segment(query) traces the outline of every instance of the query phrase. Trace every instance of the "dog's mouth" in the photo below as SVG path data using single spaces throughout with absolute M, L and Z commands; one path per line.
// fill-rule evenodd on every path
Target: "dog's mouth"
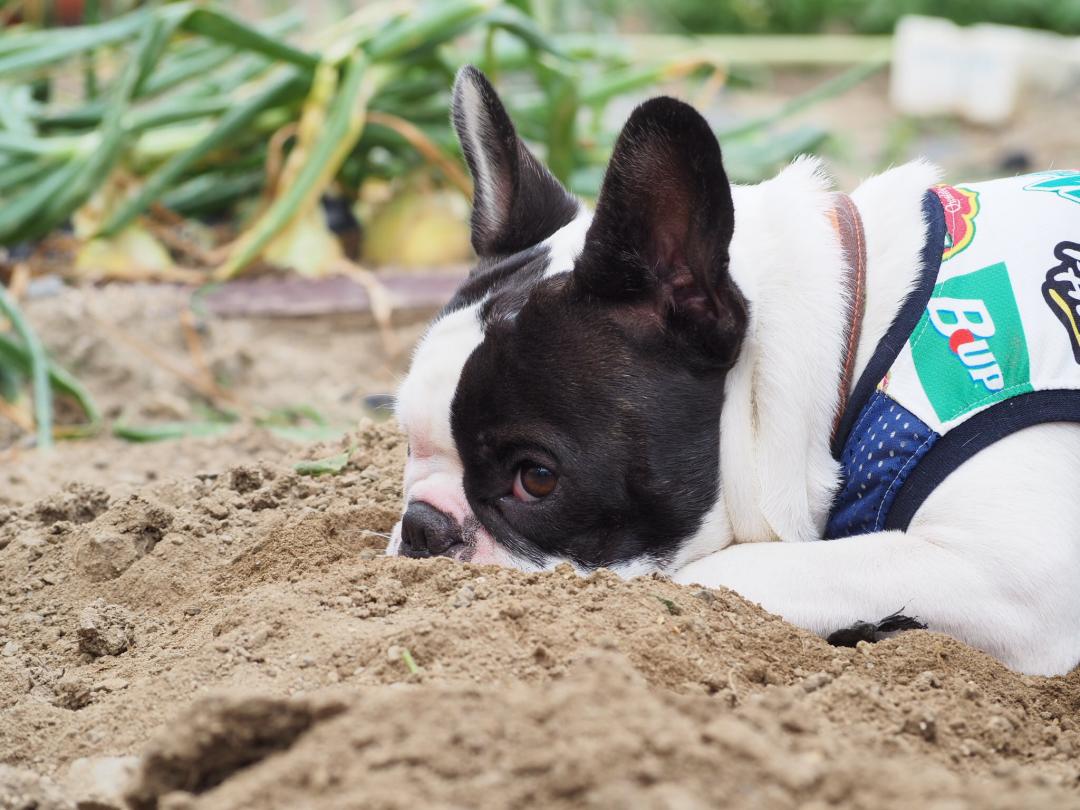
M 460 534 L 461 540 L 452 544 L 444 555 L 461 562 L 470 562 L 476 554 L 483 536 L 487 535 L 486 530 L 478 519 L 473 515 L 467 515 L 463 521 Z
M 461 562 L 474 562 L 480 564 L 500 563 L 501 557 L 496 551 L 497 544 L 492 534 L 475 515 L 467 515 L 460 527 L 460 533 L 448 547 L 440 552 L 438 556 L 446 557 Z
M 456 542 L 438 556 L 445 556 L 460 562 L 466 562 L 470 561 L 475 552 L 475 545 L 464 542 Z

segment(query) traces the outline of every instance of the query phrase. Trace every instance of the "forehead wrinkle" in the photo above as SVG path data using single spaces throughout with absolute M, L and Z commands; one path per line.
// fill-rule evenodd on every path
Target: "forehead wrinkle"
M 526 304 L 532 292 L 538 285 L 555 276 L 567 276 L 572 272 L 574 265 L 584 246 L 587 231 L 592 219 L 592 213 L 582 208 L 576 217 L 541 243 L 512 255 L 482 261 L 448 306 L 448 309 L 476 300 L 478 296 L 487 296 L 480 313 L 486 330 L 497 323 L 514 320 Z
M 548 249 L 542 243 L 519 252 L 494 258 L 481 258 L 467 279 L 440 313 L 439 317 L 460 309 L 482 302 L 506 287 L 515 287 L 527 284 L 529 280 L 542 274 L 547 264 Z

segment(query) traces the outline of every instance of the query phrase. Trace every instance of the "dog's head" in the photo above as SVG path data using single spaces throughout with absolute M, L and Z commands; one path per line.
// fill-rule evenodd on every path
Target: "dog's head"
M 715 136 L 703 118 L 688 105 L 670 98 L 653 99 L 634 110 L 617 141 L 594 214 L 590 215 L 525 147 L 491 85 L 478 70 L 464 68 L 454 87 L 453 121 L 475 184 L 471 234 L 479 265 L 427 331 L 398 394 L 397 414 L 411 446 L 405 474 L 406 508 L 388 552 L 421 557 L 438 555 L 538 569 L 566 560 L 585 570 L 605 566 L 637 573 L 669 566 L 714 510 L 718 497 L 720 415 L 726 374 L 736 359 L 747 323 L 746 303 L 727 272 L 734 220 L 731 192 Z

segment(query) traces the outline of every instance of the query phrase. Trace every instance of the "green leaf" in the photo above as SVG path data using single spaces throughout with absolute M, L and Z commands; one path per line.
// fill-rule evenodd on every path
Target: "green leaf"
M 52 166 L 46 175 L 26 191 L 16 196 L 0 208 L 0 244 L 5 244 L 25 238 L 42 209 L 74 181 L 82 168 L 83 162 L 78 159 Z
M 408 648 L 402 648 L 401 653 L 402 660 L 410 674 L 414 675 L 418 675 L 421 670 L 417 664 L 411 652 Z
M 681 615 L 683 611 L 674 601 L 654 594 L 655 598 L 666 608 L 669 614 L 674 615 Z
M 142 443 L 190 438 L 213 437 L 224 435 L 233 429 L 233 423 L 218 421 L 194 421 L 190 422 L 167 422 L 145 425 L 134 425 L 118 423 L 113 426 L 112 433 L 117 437 L 131 442 Z
M 0 86 L 0 127 L 12 133 L 26 135 L 34 135 L 34 130 L 30 119 L 34 108 L 34 103 L 29 86 L 24 85 L 18 86 Z
M 315 476 L 340 473 L 347 465 L 355 449 L 354 445 L 343 452 L 322 459 L 302 461 L 294 465 L 294 469 L 298 474 L 308 476 Z
M 24 375 L 20 374 L 13 368 L 5 365 L 0 360 L 0 397 L 9 402 L 15 402 L 18 398 L 20 389 L 24 379 Z
M 0 37 L 0 76 L 11 77 L 18 73 L 36 70 L 65 60 L 82 53 L 118 43 L 131 38 L 138 34 L 152 17 L 153 12 L 144 8 L 103 24 L 68 28 L 10 34 Z
M 214 275 L 217 280 L 229 279 L 259 257 L 272 240 L 292 222 L 299 211 L 306 210 L 305 205 L 316 199 L 326 185 L 336 174 L 363 131 L 366 109 L 377 89 L 393 76 L 386 68 L 373 68 L 360 53 L 348 59 L 338 92 L 330 104 L 324 127 L 292 183 L 236 242 L 233 250 Z
M 0 199 L 10 194 L 12 190 L 24 184 L 36 183 L 55 168 L 48 160 L 44 159 L 35 160 L 23 158 L 15 162 L 0 167 Z
M 103 419 L 92 397 L 77 379 L 61 366 L 47 358 L 48 376 L 52 387 L 56 392 L 70 397 L 75 400 L 84 413 L 91 429 L 97 429 Z M 8 335 L 0 333 L 0 370 L 5 370 L 19 376 L 25 377 L 30 375 L 32 368 L 32 361 L 28 349 Z
M 547 165 L 557 179 L 566 184 L 570 179 L 574 170 L 577 139 L 576 123 L 579 106 L 577 82 L 576 77 L 556 70 L 545 70 L 543 81 L 548 98 L 547 125 Z
M 157 69 L 140 84 L 136 96 L 141 99 L 155 97 L 186 83 L 193 82 L 182 91 L 168 96 L 157 107 L 159 114 L 174 109 L 182 110 L 195 101 L 210 96 L 225 96 L 269 69 L 273 63 L 261 55 L 238 57 L 241 52 L 233 46 L 208 44 L 200 38 L 191 43 L 192 47 L 181 44 L 163 57 Z M 106 101 L 97 98 L 78 107 L 66 109 L 38 108 L 34 117 L 39 126 L 45 129 L 94 127 L 100 122 L 107 109 Z M 282 35 L 298 25 L 298 18 L 291 13 L 268 21 L 258 29 L 266 35 Z M 231 61 L 235 64 L 227 71 L 220 69 Z
M 218 120 L 213 129 L 193 147 L 174 156 L 150 176 L 139 191 L 114 213 L 99 232 L 98 236 L 112 236 L 145 210 L 188 171 L 208 154 L 224 145 L 249 128 L 254 121 L 264 110 L 287 100 L 300 97 L 306 90 L 310 81 L 293 68 L 278 75 L 247 101 L 237 105 Z
M 374 36 L 365 49 L 372 60 L 387 61 L 398 60 L 415 51 L 428 50 L 454 37 L 491 10 L 494 4 L 493 0 L 443 0 L 437 4 L 428 4 L 418 13 L 396 19 Z
M 61 136 L 46 138 L 40 138 L 32 134 L 8 133 L 0 131 L 0 153 L 6 153 L 20 156 L 70 158 L 85 150 L 87 139 L 79 136 Z
M 38 448 L 49 448 L 52 444 L 52 392 L 49 380 L 49 365 L 45 349 L 37 335 L 26 320 L 16 302 L 9 294 L 6 288 L 0 285 L 0 311 L 11 323 L 14 330 L 19 336 L 25 348 L 29 361 L 29 371 L 32 382 L 34 413 Z
M 313 71 L 319 65 L 319 57 L 293 47 L 261 32 L 257 28 L 245 25 L 232 17 L 210 8 L 197 8 L 181 23 L 184 29 L 241 49 L 261 53 L 273 59 L 293 64 L 308 71 Z
M 565 58 L 565 54 L 556 42 L 548 37 L 531 17 L 521 10 L 513 6 L 507 5 L 501 5 L 487 13 L 484 17 L 484 21 L 496 28 L 500 28 L 512 34 L 523 42 L 530 48 L 551 54 L 558 57 Z
M 195 175 L 162 195 L 161 201 L 164 206 L 184 216 L 194 216 L 223 209 L 239 199 L 250 196 L 260 191 L 265 185 L 265 175 L 261 169 L 237 173 L 213 171 Z
M 164 15 L 153 19 L 141 32 L 138 44 L 111 90 L 109 106 L 102 124 L 100 146 L 85 159 L 68 184 L 43 205 L 39 213 L 20 236 L 25 239 L 44 235 L 63 222 L 99 188 L 109 173 L 119 161 L 128 142 L 129 134 L 124 125 L 124 115 L 138 86 L 155 66 L 177 22 L 174 15 Z

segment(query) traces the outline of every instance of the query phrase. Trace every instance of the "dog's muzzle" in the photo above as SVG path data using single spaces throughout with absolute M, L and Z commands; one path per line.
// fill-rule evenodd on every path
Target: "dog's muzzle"
M 407 508 L 402 519 L 399 555 L 414 558 L 424 558 L 440 556 L 458 556 L 464 546 L 462 526 L 450 516 L 431 505 L 421 501 L 414 501 Z

